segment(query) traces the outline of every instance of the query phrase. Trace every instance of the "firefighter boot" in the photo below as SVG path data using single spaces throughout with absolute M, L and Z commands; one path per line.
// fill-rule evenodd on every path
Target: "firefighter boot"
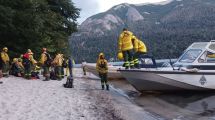
M 107 83 L 106 88 L 106 90 L 110 91 L 109 90 L 109 85 Z

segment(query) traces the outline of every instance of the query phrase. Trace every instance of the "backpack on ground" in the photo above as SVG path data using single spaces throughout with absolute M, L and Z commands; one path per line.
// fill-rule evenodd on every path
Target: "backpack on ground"
M 66 88 L 73 88 L 74 87 L 73 84 L 73 77 L 71 75 L 67 77 L 67 79 L 66 84 L 64 84 L 62 85 Z

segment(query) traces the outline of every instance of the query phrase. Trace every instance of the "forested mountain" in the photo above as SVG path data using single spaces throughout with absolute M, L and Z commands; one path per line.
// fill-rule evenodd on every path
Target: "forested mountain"
M 211 39 L 215 39 L 215 0 L 169 0 L 164 3 L 152 4 L 141 4 L 137 5 L 129 4 L 122 4 L 115 6 L 107 11 L 103 13 L 97 14 L 89 18 L 81 24 L 79 28 L 79 32 L 72 35 L 70 39 L 70 43 L 72 47 L 72 52 L 76 60 L 80 62 L 84 59 L 88 62 L 95 62 L 99 52 L 105 52 L 107 59 L 116 58 L 117 50 L 117 46 L 118 36 L 121 31 L 123 27 L 127 27 L 139 38 L 146 43 L 148 47 L 149 53 L 153 55 L 157 58 L 176 58 L 182 53 L 185 48 L 195 41 L 210 41 Z
M 0 0 L 0 48 L 7 46 L 9 49 L 9 55 L 12 57 L 18 57 L 27 51 L 27 49 L 31 49 L 37 56 L 41 54 L 41 48 L 47 47 L 49 52 L 53 53 L 60 52 L 67 54 L 69 50 L 68 47 L 68 38 L 71 34 L 73 32 L 77 30 L 77 22 L 76 20 L 79 16 L 79 9 L 74 6 L 71 0 Z

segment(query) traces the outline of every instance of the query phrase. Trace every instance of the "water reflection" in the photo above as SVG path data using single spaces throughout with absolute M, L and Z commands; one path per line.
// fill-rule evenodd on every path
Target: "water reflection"
M 134 89 L 130 84 L 124 81 L 112 81 L 113 86 L 119 88 L 124 91 L 123 93 L 130 97 L 132 101 L 133 101 L 144 109 L 152 113 L 158 114 L 159 115 L 164 118 L 173 120 L 198 120 L 196 119 L 203 120 L 213 120 L 215 116 L 215 91 L 199 92 L 201 91 L 184 91 L 167 93 L 157 92 L 148 92 L 141 94 Z

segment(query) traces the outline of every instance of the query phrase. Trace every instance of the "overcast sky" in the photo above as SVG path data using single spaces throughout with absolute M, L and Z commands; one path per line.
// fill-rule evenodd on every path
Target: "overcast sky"
M 115 5 L 122 3 L 129 3 L 134 4 L 145 3 L 149 3 L 158 2 L 167 1 L 165 0 L 72 0 L 75 4 L 75 6 L 81 9 L 80 18 L 78 20 L 79 24 L 85 20 L 87 18 L 93 15 L 98 13 L 103 12 L 109 9 Z

